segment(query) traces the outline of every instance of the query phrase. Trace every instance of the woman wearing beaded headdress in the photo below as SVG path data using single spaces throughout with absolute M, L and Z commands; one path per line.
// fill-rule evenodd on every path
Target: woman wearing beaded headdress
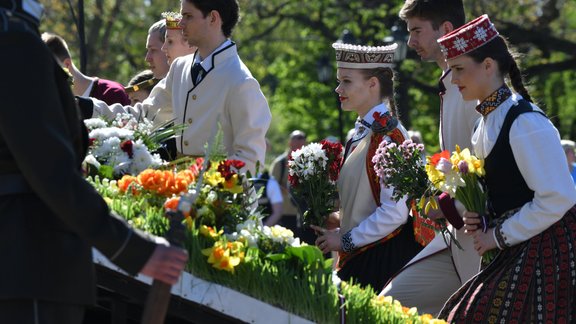
M 534 104 L 523 84 L 520 71 L 507 45 L 487 16 L 483 15 L 438 40 L 453 74 L 452 83 L 456 84 L 465 100 L 480 100 L 476 110 L 483 116 L 471 140 L 476 156 L 485 160 L 485 186 L 488 196 L 489 217 L 483 217 L 468 211 L 463 213 L 466 231 L 473 236 L 475 249 L 481 256 L 491 249 L 495 257 L 483 270 L 464 285 L 448 300 L 440 314 L 450 322 L 459 323 L 497 322 L 502 323 L 568 323 L 576 321 L 576 267 L 574 263 L 576 252 L 576 191 L 568 172 L 558 132 L 542 111 Z M 513 90 L 504 81 L 508 76 Z
M 381 141 L 402 143 L 407 138 L 407 132 L 399 122 L 393 98 L 393 76 L 392 63 L 396 44 L 384 47 L 359 46 L 337 43 L 332 45 L 336 51 L 338 87 L 336 88 L 343 110 L 356 112 L 358 116 L 354 134 L 346 146 L 343 163 L 338 182 L 340 201 L 340 228 L 335 230 L 315 228 L 320 235 L 316 243 L 323 252 L 337 251 L 339 255 L 338 266 L 338 275 L 343 280 L 351 279 L 365 286 L 369 285 L 376 291 L 380 291 L 389 278 L 421 250 L 422 246 L 415 241 L 405 197 L 397 202 L 392 199 L 393 189 L 382 184 L 375 173 L 372 158 Z
M 170 66 L 174 60 L 179 57 L 196 53 L 197 47 L 195 46 L 190 46 L 182 33 L 182 29 L 179 24 L 182 17 L 179 13 L 173 12 L 165 12 L 161 14 L 166 21 L 166 29 L 165 40 L 161 48 L 161 49 L 166 55 L 168 63 Z

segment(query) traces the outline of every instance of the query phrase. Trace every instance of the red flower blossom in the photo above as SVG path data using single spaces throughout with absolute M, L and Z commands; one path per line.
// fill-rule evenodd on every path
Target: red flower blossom
M 237 170 L 238 171 L 245 166 L 245 162 L 238 160 L 224 160 L 226 161 L 221 161 L 218 166 L 217 170 L 225 179 L 226 180 L 230 180 L 230 179 L 233 175 L 237 174 Z M 233 167 L 236 170 L 232 170 Z
M 375 122 L 379 123 L 382 126 L 386 126 L 391 116 L 388 114 L 382 114 L 379 112 L 374 112 L 373 115 Z
M 440 160 L 441 159 L 443 158 L 447 160 L 450 160 L 450 152 L 446 150 L 443 151 L 435 154 L 430 157 L 430 163 L 435 166 L 437 165 Z
M 130 140 L 126 140 L 120 143 L 120 149 L 128 154 L 129 158 L 133 158 L 134 153 L 133 152 L 133 142 Z
M 330 162 L 327 167 L 328 171 L 329 179 L 334 182 L 338 180 L 340 169 L 342 162 L 342 145 L 339 143 L 334 143 L 323 139 L 320 143 L 327 157 Z

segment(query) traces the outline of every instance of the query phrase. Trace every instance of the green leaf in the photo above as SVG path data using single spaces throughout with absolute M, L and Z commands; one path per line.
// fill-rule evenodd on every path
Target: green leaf
M 106 165 L 101 165 L 99 169 L 98 168 L 98 173 L 101 177 L 110 179 L 114 179 L 114 169 L 112 166 Z

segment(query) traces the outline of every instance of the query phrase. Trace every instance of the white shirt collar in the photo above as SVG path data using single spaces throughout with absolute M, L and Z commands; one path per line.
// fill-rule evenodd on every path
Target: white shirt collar
M 368 132 L 368 128 L 366 124 L 371 125 L 374 121 L 373 113 L 378 112 L 382 114 L 390 111 L 385 103 L 382 103 L 370 109 L 368 113 L 362 118 L 358 117 L 358 119 L 355 124 L 355 133 L 352 140 L 357 140 L 361 138 L 365 137 Z M 361 120 L 364 120 L 365 123 L 362 123 Z
M 213 62 L 212 58 L 214 54 L 218 52 L 222 49 L 232 44 L 232 42 L 230 39 L 226 39 L 219 47 L 215 49 L 212 53 L 202 60 L 201 59 L 199 55 L 195 55 L 194 60 L 194 64 L 199 62 L 202 66 L 204 70 L 205 71 L 209 71 L 213 66 Z

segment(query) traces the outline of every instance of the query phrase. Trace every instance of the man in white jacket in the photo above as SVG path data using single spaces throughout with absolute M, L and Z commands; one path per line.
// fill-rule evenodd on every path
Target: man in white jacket
M 451 224 L 451 231 L 462 247 L 462 250 L 453 242 L 439 234 L 388 283 L 381 294 L 392 296 L 408 307 L 417 307 L 419 312 L 437 315 L 446 300 L 464 283 L 479 271 L 480 259 L 474 248 L 471 236 L 464 235 L 463 222 L 459 214 L 463 207 L 447 199 L 441 199 L 440 204 L 441 210 L 432 210 L 428 217 L 445 217 Z M 465 18 L 462 0 L 406 0 L 398 16 L 406 22 L 410 35 L 408 45 L 416 51 L 423 61 L 434 62 L 444 71 L 439 81 L 441 102 L 439 136 L 441 150 L 455 151 L 455 146 L 472 149 L 471 140 L 474 127 L 480 116 L 475 110 L 476 101 L 464 101 L 457 86 L 451 83 L 451 72 L 436 40 L 464 24 Z
M 239 8 L 237 0 L 182 0 L 181 7 L 182 19 L 180 23 L 183 34 L 190 45 L 199 47 L 195 54 L 178 58 L 172 63 L 167 77 L 158 83 L 144 102 L 134 106 L 108 105 L 95 99 L 91 116 L 102 115 L 112 117 L 121 112 L 128 112 L 138 117 L 145 117 L 154 120 L 156 125 L 174 118 L 176 125 L 183 124 L 187 126 L 176 140 L 177 152 L 184 155 L 199 156 L 204 155 L 204 145 L 209 141 L 214 128 L 220 124 L 223 131 L 223 142 L 228 158 L 241 160 L 246 163 L 246 168 L 254 174 L 257 161 L 263 166 L 265 157 L 265 137 L 271 118 L 269 107 L 257 81 L 239 58 L 236 46 L 229 38 L 239 18 Z M 173 108 L 173 116 L 163 116 L 161 111 Z

